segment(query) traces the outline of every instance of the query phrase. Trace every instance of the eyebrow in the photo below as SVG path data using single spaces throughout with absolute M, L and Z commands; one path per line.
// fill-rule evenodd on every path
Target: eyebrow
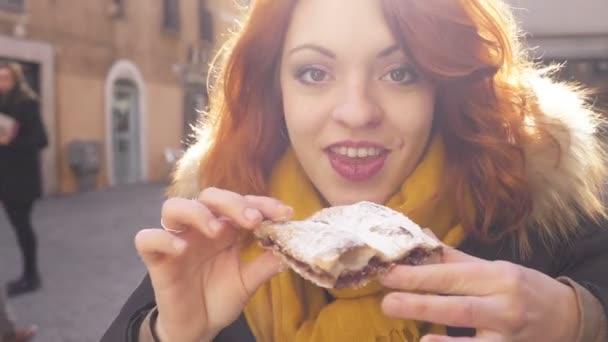
M 318 45 L 312 44 L 303 44 L 294 48 L 289 51 L 288 55 L 291 55 L 299 51 L 304 50 L 312 50 L 317 52 L 330 58 L 335 59 L 336 55 L 330 50 Z M 378 52 L 377 58 L 383 58 L 387 57 L 396 52 L 400 51 L 400 47 L 396 44 L 384 49 L 379 53 Z
M 381 51 L 377 56 L 377 58 L 382 58 L 387 57 L 391 55 L 396 52 L 398 52 L 402 49 L 397 45 L 396 44 L 391 46 Z
M 315 51 L 328 57 L 333 59 L 337 58 L 335 54 L 329 50 L 323 47 L 317 45 L 311 44 L 304 44 L 296 47 L 291 50 L 290 49 L 289 55 L 291 55 L 299 51 L 308 49 L 311 50 Z

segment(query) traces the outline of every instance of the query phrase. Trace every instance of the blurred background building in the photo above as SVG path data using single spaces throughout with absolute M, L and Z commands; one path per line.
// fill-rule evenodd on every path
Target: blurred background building
M 167 152 L 181 148 L 197 115 L 196 109 L 205 109 L 207 67 L 214 50 L 238 13 L 235 1 L 247 4 L 246 0 L 0 0 L 0 58 L 18 61 L 24 65 L 29 81 L 41 95 L 43 115 L 49 131 L 51 143 L 44 156 L 45 193 L 63 193 L 78 190 L 78 183 L 71 165 L 70 145 L 77 141 L 92 141 L 100 146 L 99 174 L 95 174 L 96 185 L 101 187 L 161 180 L 167 177 Z M 582 82 L 597 89 L 597 104 L 606 108 L 608 104 L 608 0 L 509 0 L 528 35 L 528 44 L 535 48 L 534 53 L 545 62 L 566 62 L 560 78 Z
M 511 5 L 516 8 L 515 12 L 528 35 L 528 45 L 534 48 L 535 56 L 548 63 L 556 62 L 565 64 L 559 75 L 563 80 L 571 80 L 580 82 L 595 89 L 597 93 L 596 98 L 596 104 L 604 110 L 608 110 L 608 0 L 510 0 Z
M 222 33 L 234 22 L 236 7 L 230 0 L 0 0 L 0 59 L 16 60 L 23 65 L 30 83 L 40 93 L 43 117 L 47 126 L 51 144 L 45 152 L 43 167 L 46 193 L 71 192 L 78 188 L 74 172 L 70 166 L 70 144 L 76 141 L 90 141 L 99 145 L 99 159 L 89 149 L 87 160 L 100 163 L 99 174 L 95 176 L 97 187 L 161 180 L 168 174 L 164 156 L 167 148 L 179 149 L 197 113 L 195 108 L 203 109 L 206 104 L 206 73 L 211 54 Z

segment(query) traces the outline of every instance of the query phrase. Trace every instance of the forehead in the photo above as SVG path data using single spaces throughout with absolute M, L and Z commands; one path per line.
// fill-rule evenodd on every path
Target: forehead
M 286 42 L 287 47 L 305 43 L 314 43 L 327 46 L 339 51 L 341 47 L 349 49 L 359 46 L 385 48 L 389 45 L 394 44 L 394 39 L 386 22 L 379 0 L 300 0 L 295 8 L 288 32 Z

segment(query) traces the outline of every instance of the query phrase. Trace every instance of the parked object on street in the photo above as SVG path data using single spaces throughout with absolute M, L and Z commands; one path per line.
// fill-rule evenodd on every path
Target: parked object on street
M 100 169 L 100 143 L 93 141 L 85 141 L 77 140 L 72 142 L 68 146 L 68 156 L 70 166 L 77 180 L 79 191 L 84 192 L 93 190 L 97 188 Z

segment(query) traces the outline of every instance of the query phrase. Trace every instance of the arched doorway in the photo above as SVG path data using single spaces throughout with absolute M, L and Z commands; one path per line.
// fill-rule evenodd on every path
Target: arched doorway
M 113 176 L 115 184 L 132 184 L 137 182 L 141 179 L 140 133 L 138 100 L 139 94 L 137 87 L 131 80 L 125 79 L 117 79 L 114 83 L 112 97 L 112 152 L 114 157 L 113 164 Z
M 144 135 L 144 98 L 145 94 L 144 83 L 138 70 L 134 64 L 128 61 L 118 61 L 111 69 L 106 82 L 106 121 L 107 125 L 106 144 L 109 185 L 133 184 L 145 180 L 146 170 Z

